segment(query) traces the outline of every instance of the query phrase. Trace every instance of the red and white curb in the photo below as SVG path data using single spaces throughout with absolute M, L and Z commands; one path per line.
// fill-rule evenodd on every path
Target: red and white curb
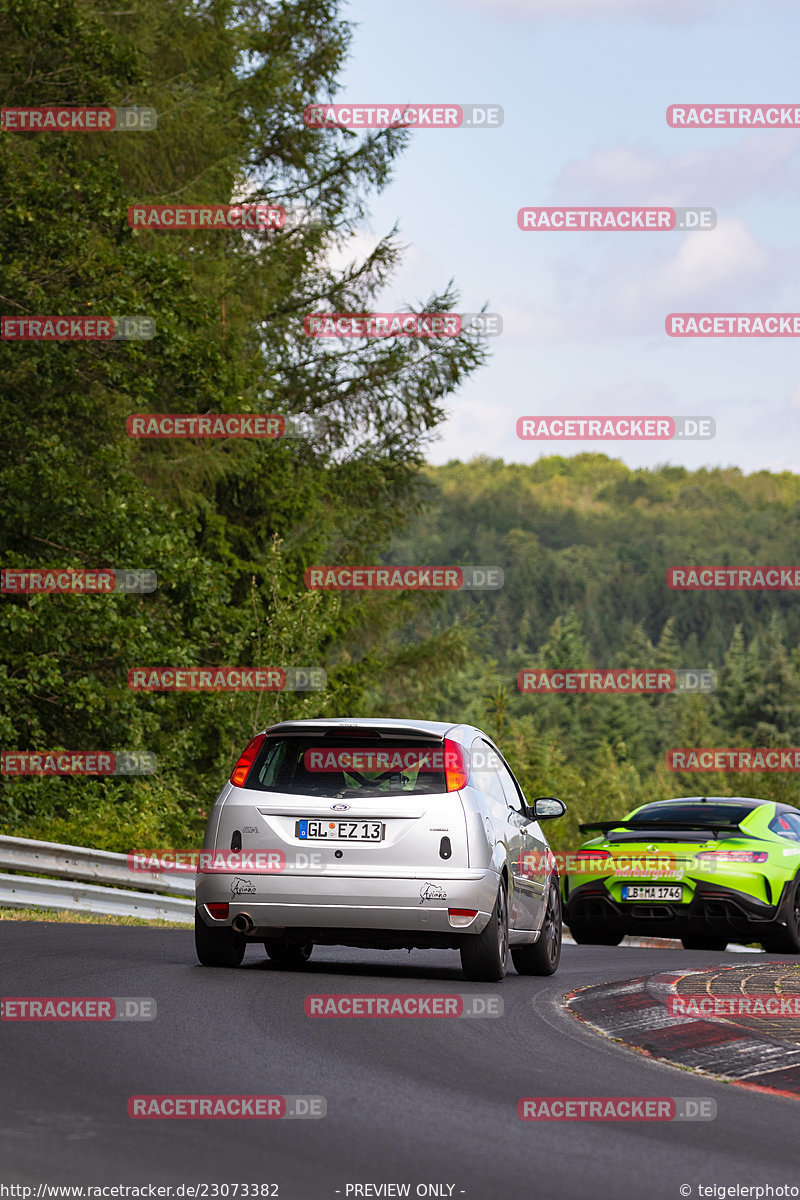
M 729 1017 L 689 1018 L 669 1015 L 666 1006 L 667 997 L 676 994 L 676 984 L 688 975 L 704 975 L 716 968 L 656 974 L 616 983 L 593 985 L 567 993 L 564 1005 L 571 1014 L 605 1036 L 621 1042 L 629 1048 L 666 1063 L 722 1078 L 736 1084 L 796 1098 L 800 1097 L 800 1046 L 794 1047 L 767 1034 L 756 1036 L 733 1023 Z

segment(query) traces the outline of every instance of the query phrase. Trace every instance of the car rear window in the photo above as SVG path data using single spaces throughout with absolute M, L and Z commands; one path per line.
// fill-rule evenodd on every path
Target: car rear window
M 696 801 L 664 804 L 656 803 L 646 806 L 631 817 L 630 821 L 650 827 L 669 822 L 699 822 L 703 824 L 738 824 L 754 810 L 755 804 L 719 803 Z
M 409 738 L 390 740 L 378 737 L 357 737 L 341 735 L 334 737 L 268 737 L 245 782 L 247 788 L 269 792 L 336 798 L 349 797 L 369 797 L 442 793 L 446 791 L 443 744 Z

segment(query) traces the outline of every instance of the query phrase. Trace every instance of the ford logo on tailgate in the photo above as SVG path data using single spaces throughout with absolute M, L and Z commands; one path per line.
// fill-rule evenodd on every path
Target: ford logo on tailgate
M 347 804 L 333 804 L 330 808 L 334 811 L 346 811 L 351 807 Z

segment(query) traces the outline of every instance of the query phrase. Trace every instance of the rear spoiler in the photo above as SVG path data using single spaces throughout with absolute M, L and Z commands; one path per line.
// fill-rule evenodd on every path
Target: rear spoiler
M 305 737 L 316 736 L 323 739 L 333 738 L 359 740 L 375 739 L 383 741 L 412 740 L 433 746 L 440 746 L 452 730 L 440 734 L 425 730 L 416 729 L 412 726 L 403 727 L 325 726 L 303 726 L 298 722 L 284 722 L 269 727 L 264 731 L 267 737 Z
M 705 822 L 701 820 L 689 822 L 673 821 L 658 822 L 656 827 L 632 820 L 617 820 L 579 824 L 580 833 L 599 832 L 606 833 L 619 829 L 642 832 L 642 839 L 657 839 L 659 832 L 672 831 L 696 831 L 711 834 L 718 839 L 720 835 L 740 834 L 747 836 L 740 828 L 739 824 L 734 822 Z

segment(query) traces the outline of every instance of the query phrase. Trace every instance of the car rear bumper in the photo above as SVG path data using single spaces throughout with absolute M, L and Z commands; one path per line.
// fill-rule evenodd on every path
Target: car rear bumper
M 332 930 L 415 931 L 419 933 L 449 935 L 480 932 L 488 920 L 496 899 L 499 875 L 491 870 L 462 870 L 457 873 L 410 877 L 392 877 L 372 875 L 316 875 L 306 872 L 245 875 L 214 873 L 198 875 L 196 891 L 198 910 L 206 925 L 219 927 L 231 924 L 238 914 L 249 916 L 255 928 L 252 936 L 275 934 L 275 930 Z M 211 917 L 204 905 L 223 902 L 229 904 L 228 917 L 220 921 Z M 475 910 L 477 915 L 470 920 L 450 916 L 450 909 Z
M 689 903 L 661 901 L 635 902 L 619 902 L 613 898 L 603 884 L 595 881 L 573 889 L 564 905 L 564 921 L 568 926 L 574 920 L 594 932 L 607 932 L 675 937 L 702 933 L 728 935 L 729 939 L 750 935 L 750 940 L 758 940 L 767 924 L 784 922 L 791 884 L 786 884 L 777 905 L 768 904 L 748 894 L 716 883 L 696 882 L 694 895 Z

